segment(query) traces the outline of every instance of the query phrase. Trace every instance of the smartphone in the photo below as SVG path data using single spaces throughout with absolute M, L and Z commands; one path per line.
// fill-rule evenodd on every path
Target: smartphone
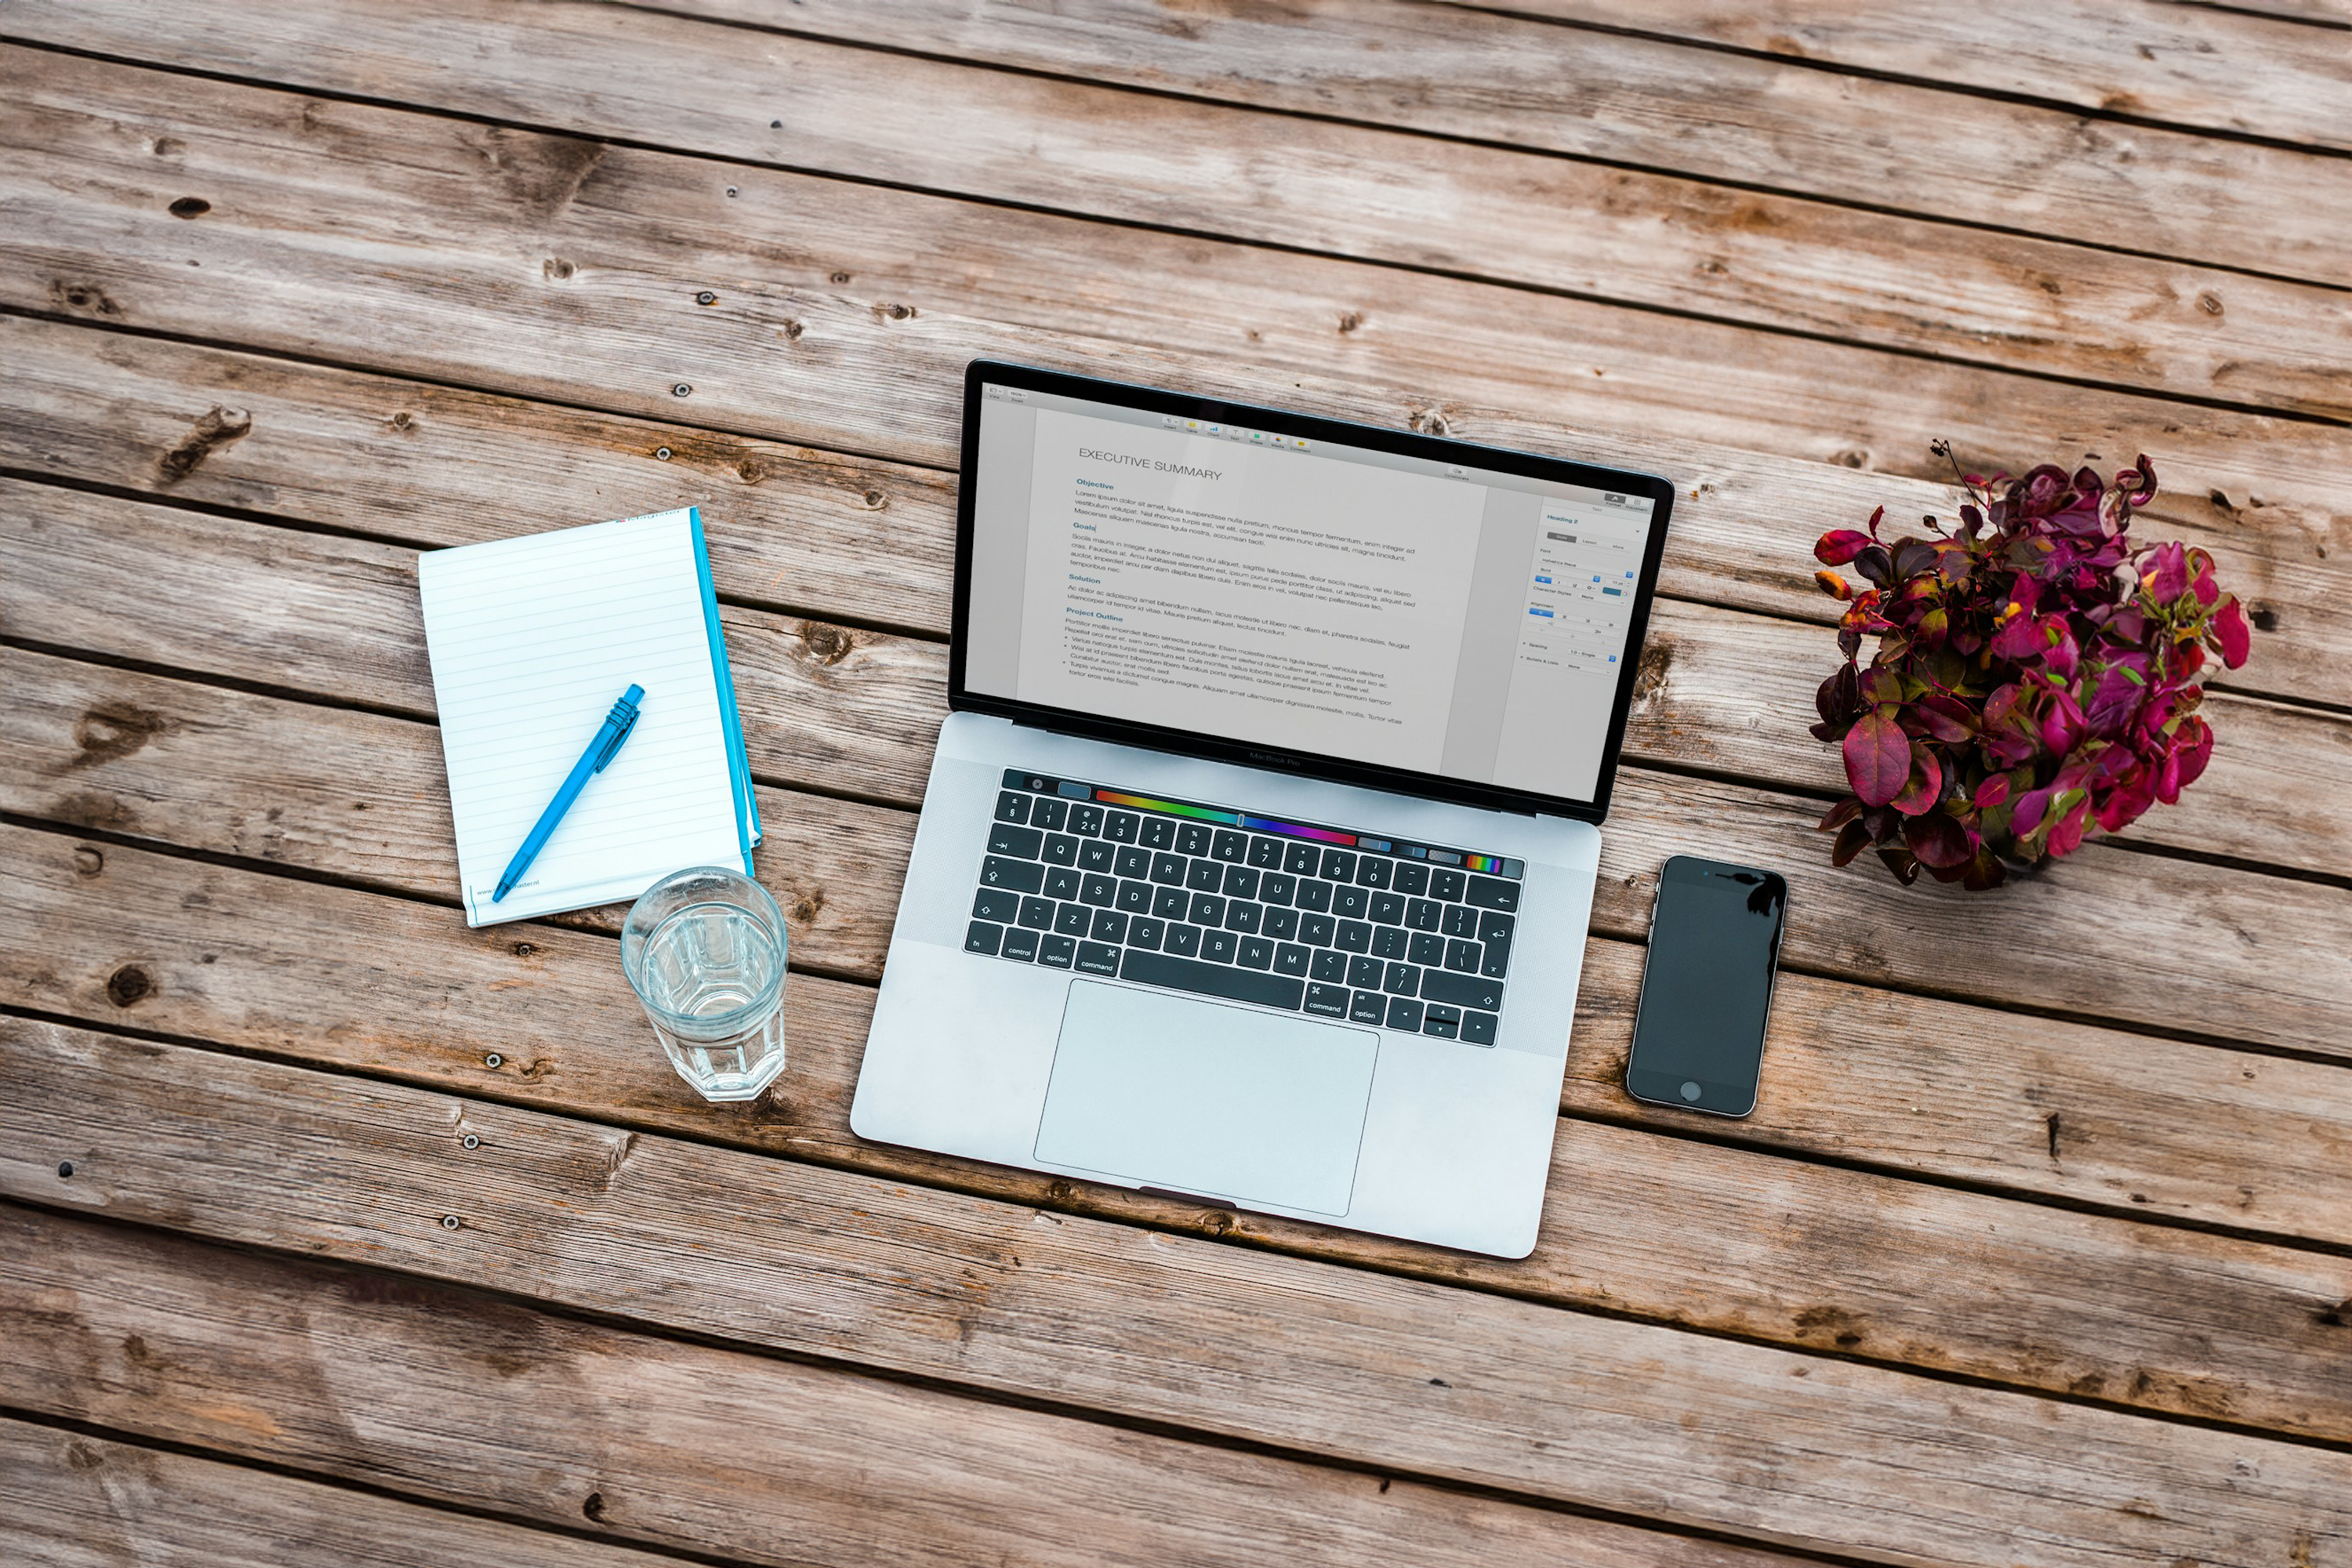
M 1661 872 L 1626 1078 L 1628 1092 L 1641 1100 L 1743 1118 L 1754 1110 L 1787 897 L 1787 882 L 1776 873 L 1678 855 L 1667 860 Z

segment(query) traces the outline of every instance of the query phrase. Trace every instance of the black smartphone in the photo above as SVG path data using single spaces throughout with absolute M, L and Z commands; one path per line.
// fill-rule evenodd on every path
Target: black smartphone
M 1681 856 L 1668 858 L 1661 872 L 1626 1078 L 1627 1091 L 1642 1100 L 1743 1118 L 1754 1110 L 1787 896 L 1787 882 L 1777 873 Z

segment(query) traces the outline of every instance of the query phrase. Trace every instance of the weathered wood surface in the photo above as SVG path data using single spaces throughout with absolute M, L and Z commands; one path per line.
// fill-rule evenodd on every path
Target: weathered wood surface
M 2338 888 L 2093 844 L 1994 901 L 1926 884 L 1906 890 L 1871 868 L 1832 870 L 1814 828 L 1822 802 L 1770 788 L 1664 775 L 1633 765 L 1620 772 L 1596 900 L 1597 929 L 1632 937 L 1645 928 L 1656 866 L 1673 853 L 1715 854 L 1781 868 L 1790 878 L 1793 910 L 1783 962 L 1869 982 L 2340 1057 L 2352 1053 L 2352 903 Z M 12 578 L 9 635 L 38 645 L 213 673 L 421 717 L 433 706 L 407 550 L 0 479 L 0 565 Z M 724 612 L 753 771 L 763 782 L 853 791 L 902 805 L 919 801 L 943 699 L 944 669 L 938 645 L 740 610 Z M 2018 921 L 2075 933 L 2065 944 L 2019 942 Z M 1927 920 L 1939 933 L 1934 947 L 1890 941 L 1888 933 Z M 1675 728 L 1654 710 L 1644 714 L 1640 748 Z
M 2329 174 L 2309 153 L 2258 146 L 2215 147 L 2207 138 L 1907 82 L 1822 72 L 1804 65 L 1608 32 L 1572 33 L 1514 15 L 1402 9 L 1376 0 L 1290 0 L 1290 4 L 1192 8 L 1174 16 L 1145 0 L 1056 6 L 973 5 L 949 0 L 662 0 L 658 8 L 964 59 L 1423 132 L 1475 143 L 1498 142 L 2000 228 L 2014 226 L 2095 244 L 2338 282 L 2349 279 L 2340 213 L 2311 212 L 2298 195 Z
M 1648 429 L 1650 444 L 1613 444 L 1633 458 L 1688 437 L 1827 457 L 1844 450 L 1928 471 L 1927 441 L 1947 435 L 1981 457 L 2162 447 L 2193 539 L 2215 545 L 2233 580 L 2293 637 L 2334 636 L 2333 591 L 2352 551 L 2352 435 L 2334 425 L 2202 409 L 1790 337 L 1760 355 L 1752 333 L 1469 282 L 189 79 L 159 109 L 142 72 L 16 49 L 0 58 L 17 83 L 0 122 L 22 226 L 0 237 L 0 302 L 284 349 L 567 401 L 593 387 L 602 406 L 675 418 L 683 385 L 698 418 L 771 436 L 933 463 L 949 460 L 961 363 L 985 351 L 1296 400 L 1309 375 L 1393 389 L 1385 416 L 1456 429 L 1456 406 L 1518 405 L 1524 420 Z M 2263 658 L 2288 694 L 2321 697 L 2347 679 L 2340 659 Z M 164 208 L 200 184 L 212 209 L 185 222 Z M 451 300 L 465 300 L 470 332 L 445 330 Z M 299 234 L 266 216 L 289 207 L 307 214 Z M 1348 412 L 1374 413 L 1380 398 L 1360 390 Z
M 1717 1137 L 2118 1209 L 2352 1246 L 2352 1171 L 2331 1154 L 2352 1137 L 2341 1069 L 2112 1033 L 1792 973 L 1777 992 L 1761 1102 L 1750 1121 L 1708 1124 Z M 448 904 L 452 876 L 437 746 L 424 725 L 12 650 L 0 654 L 0 677 L 16 697 L 0 717 L 0 811 L 285 867 Z M 759 866 L 792 926 L 795 968 L 869 980 L 878 976 L 912 827 L 906 814 L 816 796 L 764 791 L 761 814 L 772 836 Z M 1694 1124 L 1690 1116 L 1631 1101 L 1621 1088 L 1642 959 L 1623 940 L 1596 939 L 1586 952 L 1565 1102 L 1574 1112 L 1671 1128 Z M 839 1105 L 824 1136 L 845 1141 L 845 1106 L 863 1015 L 845 1002 L 842 1037 L 824 1057 Z M 616 930 L 622 910 L 614 906 L 559 919 L 584 929 Z M 363 763 L 373 784 L 362 801 L 347 785 Z M 124 934 L 130 950 L 163 938 Z
M 0 1031 L 10 1094 L 0 1104 L 0 1191 L 206 1236 L 321 1253 L 619 1315 L 649 1314 L 687 1331 L 1131 1415 L 1279 1447 L 1769 1538 L 1792 1537 L 1870 1560 L 2110 1564 L 2116 1556 L 2284 1562 L 2352 1533 L 2352 1461 L 2343 1453 L 1717 1340 L 1696 1368 L 1678 1331 L 772 1160 L 427 1091 L 12 1019 Z M 680 1193 L 694 1193 L 706 1242 L 678 1250 L 675 1219 Z
M 754 1563 L 1033 1564 L 1423 1562 L 1465 1567 L 1521 1557 L 1591 1568 L 1696 1563 L 1713 1568 L 1762 1568 L 1782 1558 L 1282 1458 L 1234 1451 L 551 1316 L 482 1292 L 314 1262 L 299 1264 L 16 1208 L 0 1208 L 0 1310 L 24 1328 L 12 1342 L 11 1404 L 37 1412 L 536 1522 Z M 257 1561 L 573 1563 L 596 1568 L 676 1562 L 593 1541 L 562 1541 L 464 1516 L 13 1423 L 0 1423 L 0 1465 L 26 1461 L 0 1532 L 37 1506 L 66 1556 L 17 1556 L 16 1562 L 118 1563 L 110 1540 L 177 1554 L 136 1562 L 237 1562 L 226 1550 L 253 1538 Z M 309 1555 L 269 1555 L 268 1532 L 317 1518 Z
M 881 1148 L 854 1138 L 846 1116 L 870 995 L 832 982 L 796 980 L 790 1087 L 758 1108 L 715 1114 L 676 1080 L 648 1038 L 604 938 L 530 927 L 458 933 L 442 910 L 61 837 L 0 829 L 11 858 L 23 867 L 21 913 L 0 918 L 16 958 L 2 974 L 14 1005 L 131 1026 L 642 1128 L 804 1155 L 880 1176 L 909 1177 L 1020 1203 L 1157 1223 L 1534 1300 L 1943 1370 L 2045 1390 L 2334 1438 L 2352 1438 L 2352 1385 L 2328 1312 L 2352 1297 L 2352 1266 L 2340 1258 L 2057 1210 L 1602 1125 L 1568 1122 L 1556 1146 L 1542 1235 L 1532 1260 L 1502 1263 Z M 1608 963 L 1591 1013 L 1629 1011 L 1633 965 Z M 1979 1299 L 2003 1301 L 2000 1313 L 1954 1312 L 1948 1282 L 1959 1258 Z M 307 933 L 309 953 L 296 959 L 269 941 L 268 926 L 291 922 Z M 2306 1142 L 2279 1136 L 2283 1166 L 2311 1161 L 2323 1142 L 2316 1128 Z
M 2012 236 L 1997 237 L 1873 212 L 1364 127 L 1294 118 L 737 29 L 572 0 L 516 7 L 488 0 L 437 0 L 397 8 L 291 7 L 251 15 L 184 0 L 101 5 L 14 0 L 5 22 L 14 36 L 341 95 L 420 104 L 488 119 L 1258 242 L 1474 276 L 2083 381 L 2342 417 L 2352 413 L 2352 317 L 2337 289 Z M 642 68 L 655 57 L 698 85 L 690 95 Z M 1555 53 L 1572 52 L 1584 36 L 1565 34 Z

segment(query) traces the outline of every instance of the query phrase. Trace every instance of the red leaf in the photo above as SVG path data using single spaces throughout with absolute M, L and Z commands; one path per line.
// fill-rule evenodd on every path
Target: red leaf
M 1913 768 L 1902 788 L 1890 803 L 1896 811 L 1907 816 L 1916 817 L 1931 810 L 1939 797 L 1942 784 L 1941 768 L 1933 752 L 1925 746 L 1914 744 L 1910 749 Z
M 1841 747 L 1847 775 L 1856 795 L 1868 806 L 1886 806 L 1903 789 L 1912 772 L 1910 742 L 1888 709 L 1880 706 L 1864 714 L 1848 732 Z
M 1859 817 L 1863 808 L 1860 802 L 1850 796 L 1840 801 L 1828 811 L 1817 826 L 1819 831 L 1835 831 Z
M 2245 664 L 2251 651 L 2251 634 L 2242 605 L 2233 598 L 2211 619 L 2210 626 L 2219 650 L 2227 668 L 2234 669 Z
M 2007 774 L 1995 774 L 1985 779 L 1977 790 L 1973 803 L 1978 810 L 1986 810 L 2000 805 L 2010 797 L 2011 784 Z
M 2084 829 L 2090 804 L 2086 797 L 2077 801 L 2050 830 L 2048 837 L 2048 852 L 2053 858 L 2067 855 L 2079 847 Z
M 1904 825 L 1903 838 L 1922 864 L 1932 868 L 1949 868 L 1966 865 L 1976 849 L 1965 829 L 1952 816 L 1942 811 L 1933 811 L 1911 818 Z
M 1842 868 L 1849 863 L 1873 841 L 1868 828 L 1859 820 L 1845 825 L 1841 830 L 1833 847 L 1832 858 L 1833 866 Z
M 1842 565 L 1852 560 L 1872 542 L 1868 535 L 1851 530 L 1835 530 L 1822 535 L 1817 542 L 1814 552 L 1818 560 L 1827 566 Z

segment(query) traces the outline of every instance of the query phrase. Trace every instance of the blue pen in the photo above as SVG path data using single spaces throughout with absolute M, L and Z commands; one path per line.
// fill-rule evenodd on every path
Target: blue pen
M 642 687 L 633 683 L 615 703 L 593 740 L 590 743 L 501 876 L 492 901 L 499 902 L 522 877 L 576 799 L 591 775 L 604 770 L 638 721 L 638 704 L 645 694 Z

